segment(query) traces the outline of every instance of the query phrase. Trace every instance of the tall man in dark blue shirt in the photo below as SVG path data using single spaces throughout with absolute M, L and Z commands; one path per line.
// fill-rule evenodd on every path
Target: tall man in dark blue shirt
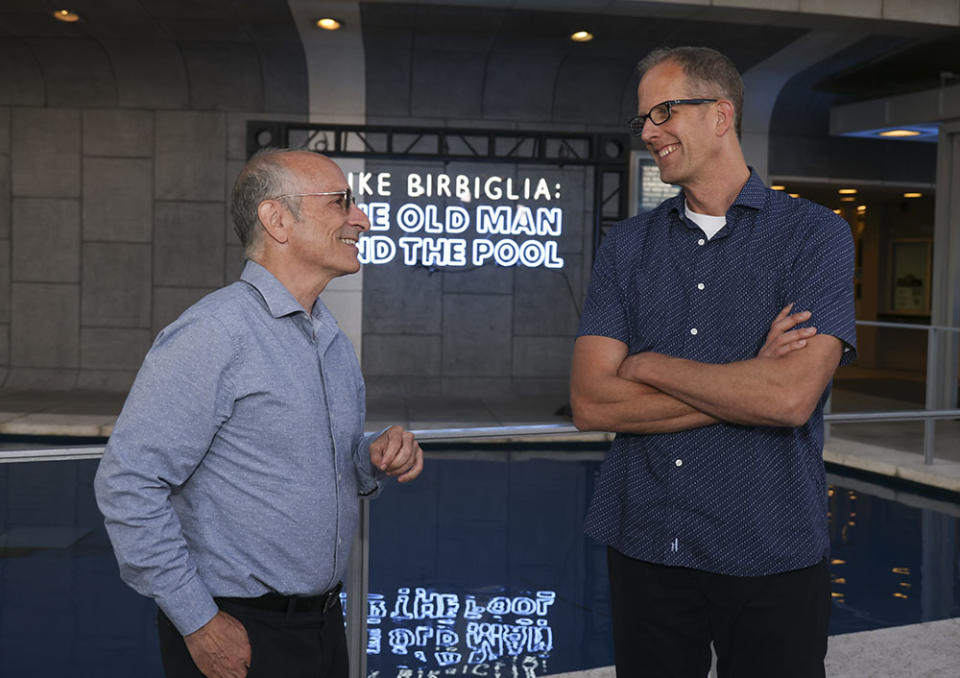
M 847 223 L 823 207 L 767 189 L 745 162 L 738 139 L 744 86 L 731 61 L 705 47 L 655 50 L 640 63 L 639 115 L 630 122 L 656 161 L 663 181 L 681 186 L 683 193 L 611 230 L 598 253 L 574 351 L 571 392 L 575 424 L 584 430 L 611 430 L 619 433 L 604 464 L 586 520 L 586 532 L 608 546 L 617 675 L 704 678 L 715 646 L 720 677 L 822 677 L 830 604 L 822 413 L 834 369 L 855 357 L 852 238 Z

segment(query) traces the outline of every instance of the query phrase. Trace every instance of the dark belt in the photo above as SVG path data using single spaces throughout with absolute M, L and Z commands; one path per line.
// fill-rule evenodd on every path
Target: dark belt
M 338 582 L 333 589 L 323 594 L 315 596 L 300 596 L 294 595 L 288 596 L 273 592 L 255 598 L 233 597 L 219 597 L 215 600 L 231 603 L 243 607 L 269 611 L 284 612 L 288 614 L 314 612 L 327 613 L 339 600 L 339 595 L 342 589 L 342 582 Z

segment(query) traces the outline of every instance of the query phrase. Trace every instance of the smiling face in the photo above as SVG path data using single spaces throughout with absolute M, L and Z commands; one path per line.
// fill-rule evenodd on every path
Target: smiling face
M 369 219 L 355 204 L 348 203 L 343 194 L 335 195 L 306 195 L 288 200 L 299 200 L 299 220 L 293 216 L 287 244 L 290 263 L 298 269 L 324 278 L 324 285 L 332 278 L 358 271 L 360 267 L 357 244 L 361 233 L 370 228 Z M 348 185 L 343 173 L 335 163 L 320 155 L 305 152 L 291 154 L 284 159 L 291 178 L 289 193 L 305 194 L 345 191 Z
M 688 187 L 705 179 L 710 171 L 713 158 L 720 152 L 718 138 L 711 123 L 716 103 L 686 104 L 673 106 L 669 120 L 658 126 L 647 120 L 644 126 L 641 137 L 659 168 L 662 182 Z M 638 88 L 638 110 L 641 115 L 646 115 L 652 107 L 665 101 L 713 96 L 711 92 L 692 91 L 682 66 L 674 62 L 666 61 L 651 68 L 643 75 Z

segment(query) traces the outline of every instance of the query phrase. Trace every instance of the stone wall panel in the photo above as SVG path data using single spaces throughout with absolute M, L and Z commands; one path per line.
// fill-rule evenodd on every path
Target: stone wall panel
M 154 164 L 149 159 L 101 158 L 85 158 L 83 162 L 83 240 L 102 241 L 151 242 L 153 228 L 152 172 Z
M 146 244 L 110 243 L 88 243 L 83 245 L 82 318 L 84 326 L 104 328 L 108 327 L 149 328 L 151 320 L 151 246 Z
M 155 197 L 162 200 L 181 200 L 214 201 L 222 200 L 225 169 L 226 120 L 223 114 L 204 112 L 158 112 L 156 118 Z
M 224 281 L 225 246 L 223 235 L 224 203 L 157 202 L 155 206 L 155 225 L 153 251 L 154 271 L 154 284 L 162 286 L 205 287 L 219 287 Z
M 77 368 L 79 363 L 79 286 L 66 284 L 30 283 L 12 283 L 11 362 L 14 366 L 32 368 Z
M 12 219 L 12 280 L 27 282 L 78 282 L 80 273 L 80 204 L 78 200 L 50 198 L 17 198 L 13 200 Z
M 79 111 L 64 109 L 31 108 L 14 108 L 13 113 L 12 137 L 12 183 L 13 195 L 28 197 L 79 197 L 81 186 L 80 173 L 81 119 Z

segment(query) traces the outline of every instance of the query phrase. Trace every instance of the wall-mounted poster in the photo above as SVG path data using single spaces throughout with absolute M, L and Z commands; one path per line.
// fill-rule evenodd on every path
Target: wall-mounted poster
M 892 244 L 892 258 L 893 283 L 892 310 L 897 313 L 917 314 L 921 315 L 930 313 L 930 271 L 931 243 L 926 240 L 894 240 Z

